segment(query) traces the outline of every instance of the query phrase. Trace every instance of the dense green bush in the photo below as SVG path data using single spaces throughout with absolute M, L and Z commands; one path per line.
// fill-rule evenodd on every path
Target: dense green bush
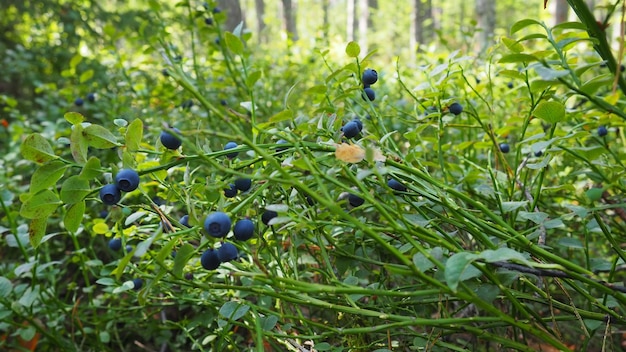
M 101 62 L 85 62 L 77 51 L 68 51 L 67 81 L 40 83 L 35 104 L 24 106 L 13 96 L 3 95 L 8 118 L 1 171 L 0 314 L 1 348 L 14 349 L 34 340 L 38 351 L 109 351 L 162 350 L 263 351 L 302 350 L 311 341 L 317 351 L 504 350 L 597 350 L 618 345 L 626 299 L 622 273 L 626 259 L 620 240 L 625 232 L 624 189 L 623 81 L 606 42 L 594 35 L 598 25 L 578 7 L 581 23 L 567 23 L 551 28 L 535 20 L 520 21 L 485 57 L 475 58 L 462 53 L 421 54 L 415 67 L 398 59 L 394 67 L 382 63 L 351 41 L 341 54 L 325 50 L 313 55 L 260 50 L 241 27 L 229 33 L 221 29 L 222 14 L 216 14 L 213 27 L 204 25 L 205 7 L 188 8 L 187 17 L 156 17 L 183 9 L 160 9 L 155 6 L 136 27 L 113 21 L 103 28 L 109 52 Z M 224 212 L 232 223 L 249 218 L 255 225 L 252 239 L 239 242 L 231 231 L 225 238 L 210 237 L 206 231 L 221 232 L 204 221 L 213 212 Z M 99 196 L 103 186 L 114 183 L 121 168 L 139 171 L 139 188 L 122 193 L 117 205 L 105 206 Z M 201 259 L 204 252 L 235 246 L 239 256 L 210 271 Z M 374 101 L 364 99 L 361 75 L 367 67 L 378 70 Z M 113 49 L 115 41 L 137 32 L 137 52 Z M 363 126 L 354 138 L 345 138 L 341 127 L 357 119 Z M 165 149 L 161 132 L 181 141 L 180 148 Z M 188 38 L 175 38 L 168 26 L 184 28 Z M 112 238 L 121 239 L 121 246 L 108 244 Z M 84 99 L 82 106 L 72 105 L 78 96 Z M 229 141 L 238 146 L 224 150 Z

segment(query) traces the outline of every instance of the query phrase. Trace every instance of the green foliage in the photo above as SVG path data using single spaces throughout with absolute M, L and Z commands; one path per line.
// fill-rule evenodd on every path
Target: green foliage
M 62 54 L 67 66 L 49 70 L 61 78 L 54 88 L 42 82 L 40 99 L 72 101 L 78 95 L 96 91 L 97 99 L 80 108 L 67 104 L 7 105 L 13 117 L 31 113 L 41 125 L 23 118 L 10 121 L 1 172 L 0 255 L 0 348 L 14 348 L 38 338 L 37 351 L 133 351 L 139 343 L 147 349 L 235 351 L 297 349 L 311 340 L 318 351 L 385 351 L 399 348 L 460 351 L 564 349 L 597 350 L 623 327 L 626 298 L 622 271 L 626 256 L 620 244 L 626 221 L 624 202 L 624 92 L 612 87 L 616 76 L 601 65 L 599 41 L 579 22 L 550 27 L 535 19 L 519 21 L 483 58 L 459 51 L 419 54 L 419 68 L 400 56 L 394 66 L 384 64 L 378 52 L 364 53 L 355 41 L 336 52 L 324 49 L 313 57 L 273 47 L 257 47 L 243 27 L 225 33 L 221 14 L 212 27 L 204 24 L 205 6 L 183 1 L 172 9 L 152 0 L 143 7 L 118 14 L 99 7 L 93 15 L 103 19 L 102 41 L 79 35 L 109 50 L 99 61 L 73 49 Z M 255 224 L 255 237 L 246 242 L 208 237 L 201 228 L 207 213 L 223 211 L 234 221 L 249 217 Z M 114 206 L 104 207 L 97 194 L 122 167 L 138 170 L 142 183 Z M 240 257 L 211 271 L 201 268 L 200 255 L 209 248 L 218 248 L 226 242 L 235 244 Z M 368 67 L 379 71 L 375 102 L 362 100 L 361 73 Z M 159 143 L 160 132 L 179 128 L 183 147 L 169 151 Z M 241 177 L 253 179 L 253 188 L 228 199 L 223 190 Z M 364 126 L 358 137 L 347 141 L 340 128 L 357 117 Z M 229 160 L 224 144 L 236 141 L 238 156 Z M 111 251 L 106 244 L 113 237 L 122 239 L 122 251 Z M 266 225 L 261 220 L 266 209 L 279 214 Z M 448 107 L 455 102 L 464 106 L 462 114 L 451 114 Z M 388 179 L 399 181 L 407 191 L 389 188 Z M 361 206 L 349 205 L 350 193 L 364 200 Z M 610 133 L 600 138 L 596 127 L 608 126 Z M 509 143 L 512 152 L 502 154 L 498 144 Z M 189 228 L 178 222 L 182 215 L 189 215 Z M 43 58 L 45 67 L 56 58 Z M 143 279 L 140 290 L 132 281 Z

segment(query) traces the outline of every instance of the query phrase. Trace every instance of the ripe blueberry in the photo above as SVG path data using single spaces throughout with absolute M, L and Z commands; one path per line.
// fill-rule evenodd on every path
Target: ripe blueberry
M 372 69 L 367 69 L 363 72 L 362 79 L 362 83 L 366 86 L 368 86 L 377 82 L 378 76 L 377 71 L 376 71 Z
M 231 198 L 236 197 L 238 190 L 235 185 L 236 184 L 229 184 L 227 189 L 226 187 L 224 190 L 224 194 L 226 198 Z
M 114 184 L 107 184 L 101 188 L 99 194 L 100 198 L 104 204 L 109 205 L 113 205 L 117 203 L 121 200 L 121 192 L 118 187 Z
M 251 188 L 252 182 L 252 180 L 248 178 L 239 178 L 234 181 L 234 185 L 239 191 L 243 192 L 247 191 Z
M 95 100 L 96 98 L 94 93 L 88 93 L 86 97 L 89 102 L 95 102 Z
M 231 243 L 225 241 L 217 251 L 217 255 L 218 257 L 221 262 L 228 262 L 234 260 L 238 258 L 238 251 L 236 247 Z
M 122 246 L 122 242 L 120 238 L 111 238 L 113 239 L 109 240 L 108 245 L 109 248 L 114 251 L 118 251 L 120 250 Z
M 213 19 L 211 18 L 205 18 L 205 21 L 204 21 L 206 25 L 212 25 L 213 23 Z
M 597 131 L 598 135 L 598 136 L 603 137 L 607 135 L 608 133 L 608 131 L 606 127 L 604 126 L 599 126 Z
M 246 241 L 250 239 L 254 234 L 254 223 L 249 219 L 241 219 L 235 223 L 233 230 L 234 238 L 240 241 Z
M 160 135 L 160 140 L 162 145 L 166 148 L 171 150 L 175 150 L 179 148 L 182 144 L 182 141 L 176 136 L 166 131 L 162 131 Z M 172 129 L 179 134 L 180 132 L 181 131 L 176 128 Z
M 211 248 L 207 250 L 201 255 L 201 264 L 204 269 L 209 270 L 214 270 L 218 268 L 221 262 L 218 256 L 218 255 L 217 251 Z
M 115 180 L 116 187 L 125 192 L 130 192 L 138 188 L 140 180 L 138 173 L 134 170 L 130 169 L 121 169 L 117 174 Z
M 343 133 L 346 138 L 351 138 L 356 137 L 359 133 L 360 131 L 359 126 L 356 122 L 352 121 L 346 123 L 342 128 Z
M 81 107 L 79 106 L 83 106 L 84 102 L 85 101 L 81 98 L 76 98 L 74 102 L 75 105 Z
M 227 150 L 236 148 L 238 146 L 236 142 L 230 141 L 232 142 L 228 142 L 224 147 L 224 150 Z M 233 152 L 225 155 L 230 159 L 234 159 L 238 154 L 238 152 Z
M 125 250 L 128 253 L 132 252 L 133 248 L 131 245 L 126 245 Z
M 502 153 L 508 153 L 510 151 L 510 147 L 509 144 L 505 143 L 501 143 L 499 146 L 500 149 Z
M 455 115 L 458 115 L 462 113 L 463 109 L 462 105 L 456 102 L 453 102 L 449 107 L 450 114 L 451 113 Z
M 265 210 L 261 217 L 262 221 L 265 225 L 268 225 L 270 221 L 274 218 L 278 216 L 278 213 L 274 211 L 270 210 Z
M 140 290 L 142 288 L 143 284 L 143 280 L 140 278 L 136 278 L 134 279 L 133 280 L 133 289 L 136 291 Z
M 354 207 L 358 207 L 364 204 L 364 199 L 358 196 L 353 194 L 349 194 L 348 199 L 350 205 Z
M 212 11 L 214 14 L 221 13 L 221 9 L 218 7 L 214 7 Z
M 189 228 L 190 227 L 191 227 L 189 223 L 189 216 L 187 215 L 185 215 L 181 217 L 179 221 L 181 225 L 182 225 Z
M 369 87 L 365 87 L 363 91 L 362 98 L 367 101 L 374 101 L 375 99 L 375 93 L 373 89 Z
M 230 217 L 226 214 L 222 212 L 213 212 L 206 217 L 204 224 L 204 229 L 210 236 L 218 238 L 225 237 L 229 232 L 231 228 L 232 223 Z
M 537 150 L 534 154 L 535 157 L 539 157 L 543 155 L 543 153 L 540 149 L 538 152 Z
M 404 185 L 395 179 L 389 179 L 387 183 L 388 187 L 396 191 L 404 192 L 408 189 Z
M 187 280 L 193 280 L 194 276 L 192 272 L 187 272 L 186 274 L 185 272 L 184 278 Z
M 360 119 L 359 118 L 355 118 L 351 121 L 357 124 L 359 131 L 359 132 L 362 131 L 363 127 L 363 125 Z
M 511 89 L 515 86 L 514 85 L 512 82 L 509 82 L 507 85 L 508 88 Z

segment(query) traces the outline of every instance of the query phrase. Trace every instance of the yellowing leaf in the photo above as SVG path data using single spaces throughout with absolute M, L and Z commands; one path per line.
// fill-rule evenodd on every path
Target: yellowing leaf
M 107 224 L 103 222 L 99 222 L 99 223 L 94 224 L 92 230 L 93 228 L 94 233 L 99 234 L 99 235 L 106 234 L 109 230 L 109 228 Z
M 337 146 L 335 153 L 336 158 L 339 160 L 350 163 L 357 163 L 363 160 L 366 154 L 364 149 L 357 145 L 343 143 Z

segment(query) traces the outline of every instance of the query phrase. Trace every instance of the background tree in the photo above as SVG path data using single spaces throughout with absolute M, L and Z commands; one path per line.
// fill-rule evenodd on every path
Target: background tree
M 283 12 L 285 30 L 291 40 L 296 41 L 298 40 L 298 35 L 296 17 L 296 12 L 297 10 L 293 0 L 282 0 Z
M 244 18 L 241 6 L 239 0 L 218 0 L 218 4 L 221 9 L 226 13 L 227 17 L 225 25 L 225 30 L 231 31 L 235 28 L 242 22 Z
M 416 44 L 422 45 L 431 41 L 433 36 L 433 17 L 432 4 L 431 0 L 414 0 L 414 3 L 412 15 L 412 25 L 411 48 L 415 48 Z
M 478 37 L 478 44 L 481 51 L 484 51 L 491 44 L 496 25 L 496 7 L 495 0 L 476 0 L 476 7 L 477 27 L 479 28 Z
M 565 22 L 568 20 L 569 4 L 568 6 L 567 0 L 555 0 L 551 2 L 553 14 L 553 24 L 557 24 Z
M 255 0 L 255 5 L 257 25 L 257 35 L 259 43 L 267 42 L 266 41 L 267 38 L 264 32 L 266 25 L 264 18 L 265 14 L 265 5 L 264 0 Z

